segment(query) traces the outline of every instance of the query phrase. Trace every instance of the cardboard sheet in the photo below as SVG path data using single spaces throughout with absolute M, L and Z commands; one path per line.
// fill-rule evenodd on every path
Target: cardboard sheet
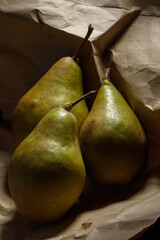
M 44 239 L 57 240 L 67 239 L 100 240 L 125 240 L 130 238 L 155 222 L 160 215 L 160 194 L 159 190 L 160 184 L 160 142 L 159 138 L 160 100 L 159 40 L 160 32 L 159 28 L 160 4 L 156 1 L 124 1 L 84 1 L 73 0 L 69 1 L 39 1 L 17 1 L 1 0 L 0 7 L 0 87 L 0 107 L 4 119 L 0 123 L 0 240 L 40 240 Z M 131 185 L 119 189 L 110 187 L 102 188 L 96 185 L 87 179 L 85 188 L 79 200 L 67 214 L 59 222 L 43 225 L 33 224 L 24 219 L 18 214 L 13 201 L 9 193 L 7 182 L 7 171 L 11 156 L 14 151 L 11 134 L 11 126 L 13 111 L 18 101 L 40 78 L 57 60 L 64 56 L 73 55 L 77 46 L 86 33 L 87 27 L 91 22 L 94 27 L 93 34 L 81 53 L 80 58 L 80 63 L 83 73 L 85 92 L 92 89 L 99 88 L 103 77 L 105 68 L 111 65 L 111 79 L 115 85 L 125 98 L 138 116 L 145 130 L 148 141 L 148 159 L 147 166 L 152 172 L 143 172 Z M 90 108 L 92 104 L 88 99 L 87 103 Z

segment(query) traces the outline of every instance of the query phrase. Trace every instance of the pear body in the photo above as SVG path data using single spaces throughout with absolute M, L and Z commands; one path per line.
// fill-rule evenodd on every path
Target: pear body
M 82 192 L 85 180 L 85 168 L 80 149 L 78 137 L 78 130 L 77 121 L 73 114 L 60 107 L 58 107 L 47 113 L 41 120 L 34 129 L 19 145 L 16 149 L 11 160 L 8 175 L 9 188 L 13 199 L 20 214 L 31 221 L 40 223 L 54 221 L 62 217 L 71 207 L 77 200 Z
M 146 157 L 146 137 L 143 129 L 139 121 L 134 113 L 122 96 L 112 84 L 107 80 L 104 81 L 98 92 L 90 112 L 88 116 L 84 122 L 80 131 L 80 143 L 87 171 L 91 178 L 92 178 L 97 182 L 101 184 L 122 185 L 126 184 L 133 180 L 143 165 Z
M 81 70 L 77 63 L 70 57 L 64 57 L 54 64 L 50 69 L 19 101 L 15 109 L 13 117 L 13 127 L 12 125 L 13 140 L 16 147 L 33 129 L 41 119 L 48 112 L 55 107 L 62 106 L 64 103 L 73 101 L 83 95 L 83 91 L 82 74 Z M 83 101 L 77 104 L 72 110 L 73 114 L 76 116 L 78 123 L 78 127 L 80 128 L 84 120 L 88 114 L 88 110 L 84 99 Z

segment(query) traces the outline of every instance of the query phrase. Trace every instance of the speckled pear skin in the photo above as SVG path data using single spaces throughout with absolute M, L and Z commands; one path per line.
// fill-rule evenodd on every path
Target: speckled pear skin
M 34 129 L 18 146 L 14 153 L 10 164 L 8 176 L 9 189 L 19 212 L 22 216 L 34 222 L 40 223 L 54 221 L 62 217 L 77 200 L 81 193 L 82 192 L 85 180 L 85 168 L 80 149 L 78 135 L 78 128 L 77 121 L 73 114 L 61 107 L 57 107 L 46 114 Z
M 98 92 L 90 112 L 88 116 L 84 122 L 80 131 L 80 143 L 88 175 L 97 182 L 101 184 L 124 185 L 132 181 L 140 170 L 146 159 L 146 137 L 143 129 L 139 121 L 136 116 L 122 96 L 112 84 L 108 80 L 104 80 Z
M 82 74 L 81 70 L 77 63 L 70 57 L 64 57 L 54 64 L 50 69 L 30 90 L 21 98 L 16 107 L 14 112 L 12 130 L 13 136 L 13 140 L 16 147 L 33 129 L 44 115 L 52 109 L 59 106 L 62 106 L 64 103 L 73 101 L 83 95 L 83 91 Z M 83 122 L 89 113 L 84 99 L 83 101 L 77 104 L 72 110 L 78 121 L 78 127 L 80 128 Z

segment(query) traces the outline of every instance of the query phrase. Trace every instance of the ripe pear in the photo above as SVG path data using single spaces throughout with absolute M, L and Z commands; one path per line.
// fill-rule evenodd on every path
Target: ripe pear
M 80 68 L 77 62 L 77 56 L 81 48 L 87 40 L 92 32 L 93 28 L 90 24 L 89 26 L 87 34 L 82 43 L 78 49 L 73 57 L 64 57 L 54 64 L 44 76 L 23 96 L 18 103 L 15 109 L 13 116 L 13 122 L 12 126 L 13 140 L 15 147 L 28 135 L 47 112 L 54 108 L 78 98 L 83 94 L 83 88 L 82 73 Z M 89 112 L 85 101 L 81 101 L 77 106 L 75 106 L 72 110 L 78 121 L 78 127 L 80 128 L 83 122 L 87 116 Z
M 55 221 L 63 216 L 77 200 L 82 192 L 85 180 L 85 166 L 83 161 L 78 138 L 78 126 L 77 121 L 71 110 L 72 106 L 78 102 L 76 101 L 72 103 L 66 103 L 64 106 L 55 108 L 46 114 L 40 121 L 34 129 L 18 146 L 13 154 L 9 168 L 8 179 L 9 188 L 13 199 L 20 214 L 24 217 L 34 222 L 41 223 Z M 88 96 L 94 93 L 92 92 Z
M 84 122 L 80 131 L 80 144 L 88 175 L 96 182 L 100 184 L 119 185 L 123 185 L 127 184 L 134 179 L 145 162 L 146 154 L 146 137 L 143 129 L 138 119 L 135 114 L 119 92 L 118 91 L 107 78 L 103 82 L 98 92 L 89 114 Z

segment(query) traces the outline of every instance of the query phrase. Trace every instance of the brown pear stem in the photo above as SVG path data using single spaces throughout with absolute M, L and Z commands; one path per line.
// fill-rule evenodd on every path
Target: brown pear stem
M 106 78 L 109 82 L 110 80 L 109 75 L 111 68 L 109 67 L 105 69 L 105 80 Z
M 109 75 L 111 68 L 109 67 L 105 69 L 105 75 L 106 79 L 109 79 Z
M 85 43 L 86 43 L 90 36 L 93 30 L 94 29 L 92 25 L 91 24 L 88 26 L 88 30 L 87 33 L 85 37 L 78 48 L 77 49 L 73 57 L 72 57 L 74 61 L 77 61 L 77 56 L 79 53 L 79 52 Z
M 71 110 L 73 106 L 74 106 L 81 101 L 85 99 L 90 97 L 96 93 L 96 90 L 93 90 L 91 91 L 86 94 L 85 94 L 76 100 L 72 102 L 71 103 L 69 111 L 70 110 Z

